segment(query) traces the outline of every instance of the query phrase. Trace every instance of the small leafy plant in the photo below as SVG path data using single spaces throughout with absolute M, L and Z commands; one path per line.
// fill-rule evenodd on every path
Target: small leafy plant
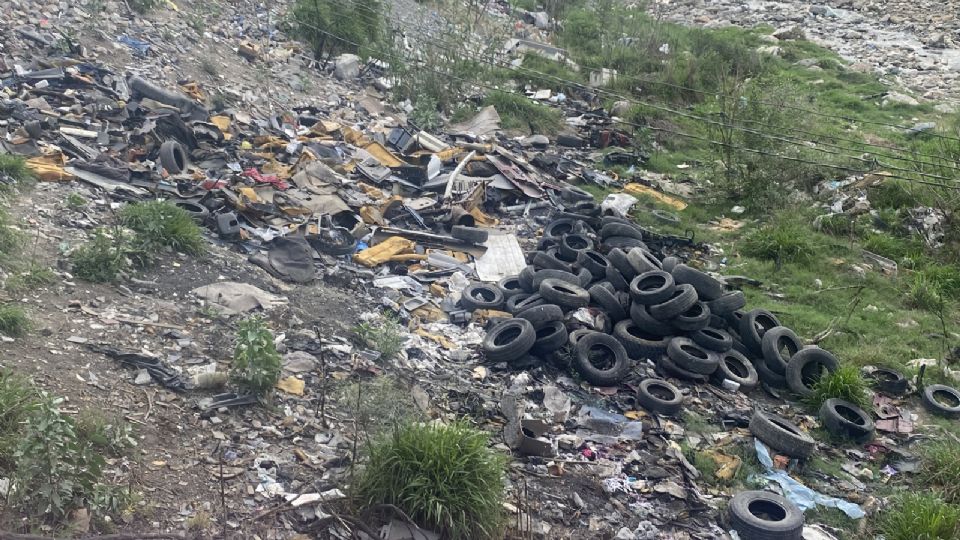
M 461 422 L 450 425 L 431 425 L 412 423 L 400 427 L 392 434 L 373 444 L 369 450 L 369 460 L 358 481 L 357 492 L 363 505 L 373 508 L 380 504 L 392 504 L 404 511 L 419 525 L 440 532 L 442 537 L 487 539 L 500 538 L 503 524 L 502 506 L 506 457 L 488 447 L 488 435 Z
M 13 304 L 8 303 L 6 304 L 0 304 L 0 333 L 13 337 L 18 337 L 24 335 L 30 328 L 31 324 L 28 316 L 22 308 Z
M 133 242 L 136 249 L 148 255 L 154 255 L 168 247 L 174 250 L 190 254 L 203 253 L 205 245 L 201 230 L 186 211 L 166 201 L 150 201 L 126 206 L 120 212 L 121 223 L 136 232 Z
M 121 231 L 115 231 L 112 236 L 102 229 L 98 229 L 95 233 L 93 239 L 76 249 L 71 255 L 71 260 L 74 274 L 81 279 L 93 282 L 111 282 L 116 280 L 121 273 L 127 270 L 130 266 L 128 239 Z
M 395 318 L 389 315 L 385 315 L 376 320 L 361 322 L 354 328 L 354 332 L 362 345 L 369 347 L 380 352 L 383 359 L 391 359 L 401 352 L 406 339 L 402 332 L 402 328 Z
M 230 375 L 232 380 L 242 391 L 247 392 L 263 397 L 270 393 L 279 380 L 281 369 L 281 358 L 275 347 L 273 334 L 266 326 L 262 318 L 254 316 L 240 322 Z
M 0 192 L 9 192 L 11 187 L 21 191 L 32 186 L 35 179 L 34 175 L 27 165 L 26 161 L 23 157 L 10 154 L 0 154 Z

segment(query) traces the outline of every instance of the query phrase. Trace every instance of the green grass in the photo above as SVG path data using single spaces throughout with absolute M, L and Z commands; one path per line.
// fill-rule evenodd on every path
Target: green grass
M 10 154 L 0 154 L 0 192 L 9 192 L 13 188 L 17 190 L 22 190 L 31 186 L 35 180 L 35 176 L 26 163 L 25 158 Z M 3 176 L 13 182 L 11 184 L 3 180 Z
M 127 238 L 118 232 L 111 236 L 104 229 L 98 229 L 91 240 L 79 247 L 71 253 L 72 271 L 78 278 L 92 282 L 114 282 L 122 272 L 126 271 L 130 266 L 128 254 Z
M 375 320 L 361 322 L 354 328 L 354 332 L 360 344 L 380 352 L 382 359 L 387 360 L 393 358 L 402 351 L 406 339 L 402 328 L 396 319 L 389 315 L 383 315 Z
M 814 385 L 814 393 L 805 400 L 812 409 L 817 410 L 828 399 L 838 398 L 853 403 L 862 408 L 868 407 L 869 386 L 856 366 L 842 364 L 838 370 L 824 375 Z
M 19 337 L 25 335 L 31 327 L 31 323 L 29 318 L 23 308 L 11 303 L 0 304 L 0 334 L 12 337 Z
M 67 196 L 66 203 L 67 207 L 73 210 L 80 210 L 86 207 L 88 203 L 87 199 L 81 195 L 77 193 L 71 193 Z
M 32 265 L 25 271 L 17 273 L 8 278 L 5 284 L 6 290 L 14 294 L 35 289 L 44 286 L 49 285 L 56 282 L 57 276 L 50 268 Z
M 560 110 L 543 105 L 518 94 L 500 91 L 492 91 L 483 102 L 485 106 L 494 106 L 501 118 L 501 125 L 502 129 L 524 131 L 534 134 L 542 134 L 553 135 L 561 126 L 562 120 Z
M 35 409 L 39 398 L 39 394 L 26 378 L 4 369 L 0 369 L 0 473 L 10 472 L 14 466 L 13 452 L 19 442 L 20 431 L 23 423 Z
M 950 505 L 934 493 L 923 492 L 919 493 L 906 493 L 895 500 L 891 508 L 883 511 L 878 517 L 877 529 L 888 540 L 951 540 L 957 538 L 960 533 L 960 507 Z
M 370 445 L 368 459 L 356 486 L 356 493 L 363 507 L 374 508 L 380 504 L 391 504 L 400 508 L 420 526 L 436 531 L 446 538 L 492 539 L 501 537 L 504 523 L 503 509 L 506 456 L 488 447 L 488 434 L 461 422 L 448 425 L 407 424 Z
M 811 262 L 818 250 L 808 225 L 800 222 L 800 218 L 793 218 L 788 216 L 777 220 L 775 223 L 758 228 L 751 232 L 741 244 L 741 252 L 745 255 L 759 259 L 775 262 L 778 266 L 784 263 L 794 263 L 805 264 Z
M 24 236 L 19 230 L 14 227 L 11 219 L 5 208 L 0 207 L 0 257 L 6 257 L 11 255 L 17 251 L 23 243 Z
M 918 483 L 926 488 L 936 490 L 946 502 L 956 505 L 960 502 L 960 447 L 952 441 L 942 440 L 928 443 L 920 449 L 921 467 L 917 476 Z
M 190 254 L 199 254 L 205 251 L 205 242 L 200 228 L 186 211 L 166 201 L 152 201 L 126 205 L 120 212 L 121 223 L 136 232 L 134 243 L 137 249 L 149 255 L 155 255 L 168 248 Z
M 862 521 L 852 519 L 840 510 L 835 508 L 831 508 L 819 506 L 805 512 L 804 520 L 806 524 L 818 524 L 830 527 L 832 532 L 836 534 L 839 540 L 854 540 L 856 536 L 858 524 Z

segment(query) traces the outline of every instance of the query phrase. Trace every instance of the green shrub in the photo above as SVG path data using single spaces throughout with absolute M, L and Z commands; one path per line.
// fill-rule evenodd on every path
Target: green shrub
M 14 304 L 7 303 L 5 304 L 0 304 L 0 333 L 13 337 L 18 337 L 24 335 L 31 327 L 30 321 L 25 311 L 20 307 Z
M 98 229 L 90 241 L 76 249 L 71 255 L 73 273 L 80 279 L 93 282 L 111 282 L 116 280 L 120 273 L 126 271 L 130 266 L 128 242 L 127 237 L 118 231 L 111 237 L 102 229 Z
M 200 228 L 186 211 L 166 201 L 152 201 L 126 205 L 120 212 L 121 223 L 136 232 L 133 240 L 134 248 L 149 256 L 155 255 L 167 247 L 190 254 L 198 254 L 204 251 L 205 245 Z
M 863 242 L 863 248 L 866 250 L 899 262 L 905 259 L 917 259 L 923 256 L 923 247 L 915 238 L 902 238 L 887 234 L 880 234 L 872 234 L 866 237 Z
M 66 200 L 66 206 L 71 209 L 75 210 L 79 210 L 84 208 L 88 203 L 87 199 L 81 195 L 77 193 L 70 193 Z
M 137 447 L 137 442 L 133 435 L 133 427 L 119 415 L 109 418 L 103 413 L 97 410 L 89 409 L 82 412 L 76 419 L 76 429 L 79 437 L 87 441 L 103 453 L 116 457 L 127 455 L 130 449 Z
M 501 91 L 492 91 L 483 102 L 487 106 L 494 105 L 501 118 L 501 127 L 505 129 L 526 130 L 534 134 L 550 134 L 557 131 L 561 127 L 562 121 L 561 112 L 556 109 L 542 105 L 524 96 L 513 93 Z
M 841 365 L 837 370 L 831 373 L 824 374 L 813 386 L 814 393 L 805 400 L 810 407 L 818 410 L 827 399 L 838 398 L 852 403 L 862 408 L 868 407 L 869 386 L 856 366 L 848 365 Z
M 463 423 L 448 425 L 428 425 L 413 423 L 399 428 L 392 434 L 373 444 L 369 450 L 369 459 L 357 484 L 357 494 L 364 507 L 375 507 L 379 504 L 392 504 L 401 509 L 420 526 L 439 532 L 445 538 L 495 539 L 501 537 L 504 520 L 502 508 L 506 457 L 488 447 L 488 435 Z
M 383 47 L 387 42 L 387 6 L 380 0 L 297 0 L 291 11 L 290 22 L 296 35 L 310 44 L 318 58 L 325 53 L 333 53 L 348 52 L 357 54 L 363 57 L 378 56 L 377 49 Z
M 383 359 L 389 360 L 402 351 L 403 345 L 406 340 L 400 325 L 394 317 L 385 314 L 376 320 L 363 322 L 357 325 L 354 329 L 355 334 L 362 345 L 380 352 Z
M 936 494 L 927 492 L 908 492 L 895 499 L 891 507 L 878 516 L 878 529 L 886 540 L 955 540 L 960 534 L 960 508 L 947 503 Z
M 275 347 L 273 334 L 266 326 L 262 318 L 254 316 L 240 322 L 230 375 L 232 380 L 243 392 L 247 392 L 263 397 L 270 393 L 279 380 L 281 369 L 281 358 Z
M 15 467 L 14 452 L 20 441 L 20 432 L 27 419 L 38 407 L 40 397 L 38 393 L 28 380 L 8 370 L 0 370 L 0 476 L 12 471 Z
M 811 237 L 812 231 L 797 219 L 785 218 L 774 223 L 757 229 L 747 235 L 740 246 L 743 254 L 757 259 L 773 261 L 779 265 L 785 263 L 808 263 L 813 259 L 815 252 L 815 245 Z
M 427 131 L 433 131 L 440 127 L 442 123 L 438 109 L 438 103 L 432 96 L 426 95 L 417 100 L 413 110 L 410 115 L 410 119 L 419 129 Z
M 9 192 L 12 188 L 21 191 L 32 186 L 35 180 L 35 176 L 26 163 L 25 158 L 11 154 L 0 154 L 0 192 Z
M 920 485 L 937 490 L 945 501 L 951 504 L 960 504 L 960 448 L 954 442 L 938 441 L 930 443 L 920 449 L 921 466 L 916 477 Z
M 872 207 L 880 209 L 888 209 L 897 210 L 910 209 L 920 205 L 923 198 L 918 187 L 905 181 L 893 179 L 886 179 L 879 185 L 868 188 L 867 195 Z

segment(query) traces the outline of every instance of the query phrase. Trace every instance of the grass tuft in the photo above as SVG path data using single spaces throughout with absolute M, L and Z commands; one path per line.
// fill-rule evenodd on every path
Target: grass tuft
M 32 186 L 35 180 L 35 176 L 26 164 L 26 160 L 23 157 L 10 154 L 0 154 L 0 192 L 9 191 L 13 188 L 21 191 Z
M 502 506 L 506 457 L 488 447 L 488 434 L 460 422 L 450 425 L 408 424 L 372 445 L 369 450 L 369 460 L 357 485 L 358 496 L 365 507 L 375 507 L 380 504 L 392 504 L 404 511 L 419 525 L 439 532 L 445 538 L 500 539 L 504 522 Z
M 367 321 L 359 323 L 353 330 L 362 345 L 380 352 L 383 359 L 388 360 L 394 357 L 402 351 L 406 339 L 402 332 L 402 328 L 396 319 L 388 314 L 374 321 Z
M 886 540 L 951 540 L 957 538 L 960 533 L 960 508 L 949 504 L 934 493 L 925 492 L 923 493 L 907 493 L 897 498 L 891 508 L 879 515 L 878 528 Z
M 67 197 L 66 202 L 66 206 L 73 210 L 80 210 L 86 207 L 88 203 L 87 199 L 81 195 L 77 193 L 70 193 Z
M 784 219 L 773 224 L 762 227 L 753 231 L 746 237 L 741 245 L 741 250 L 744 255 L 763 260 L 773 261 L 779 265 L 785 263 L 809 263 L 814 257 L 816 247 L 811 237 L 811 229 L 795 219 Z
M 121 210 L 120 217 L 123 224 L 136 232 L 135 247 L 149 255 L 155 254 L 168 247 L 174 250 L 190 254 L 203 253 L 205 245 L 200 228 L 186 211 L 166 201 L 151 201 L 126 206 Z
M 955 443 L 943 441 L 931 443 L 921 449 L 920 454 L 922 459 L 921 467 L 918 472 L 917 479 L 920 485 L 937 490 L 945 501 L 952 504 L 960 504 L 960 448 Z
M 818 409 L 828 399 L 837 398 L 845 400 L 863 408 L 868 405 L 869 386 L 856 366 L 848 365 L 842 365 L 835 371 L 824 375 L 813 385 L 814 393 L 806 399 L 811 408 Z
M 27 333 L 31 326 L 30 321 L 25 311 L 21 307 L 8 303 L 6 304 L 0 304 L 0 333 L 13 337 L 18 337 Z
M 71 260 L 74 274 L 81 279 L 93 282 L 111 282 L 116 280 L 121 273 L 128 269 L 130 265 L 126 245 L 126 239 L 121 235 L 114 237 L 109 236 L 103 229 L 96 231 L 92 240 L 76 249 L 71 255 Z
M 4 208 L 0 207 L 0 257 L 11 255 L 23 244 L 23 234 L 13 226 L 9 215 Z
M 556 132 L 561 126 L 561 113 L 556 109 L 542 105 L 526 97 L 509 92 L 493 91 L 487 97 L 484 102 L 485 106 L 493 105 L 502 119 L 501 125 L 504 129 L 517 130 L 526 130 L 533 134 L 548 134 Z
M 5 284 L 5 288 L 10 292 L 16 294 L 21 292 L 35 289 L 43 286 L 53 284 L 56 280 L 56 274 L 49 268 L 37 266 L 32 266 L 26 271 L 15 275 L 9 278 Z

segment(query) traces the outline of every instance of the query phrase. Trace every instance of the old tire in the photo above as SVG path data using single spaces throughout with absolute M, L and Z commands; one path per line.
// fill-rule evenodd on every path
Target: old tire
M 667 347 L 667 354 L 672 361 L 679 367 L 690 372 L 706 375 L 711 375 L 717 369 L 719 362 L 719 355 L 711 351 L 706 350 L 698 345 L 690 339 L 685 337 L 676 337 L 671 339 Z
M 638 303 L 633 303 L 630 308 L 630 317 L 637 325 L 647 333 L 656 336 L 669 336 L 676 333 L 674 327 L 666 322 L 658 320 L 652 317 L 649 312 L 648 307 Z
M 761 352 L 764 360 L 769 368 L 776 373 L 785 375 L 790 359 L 803 348 L 803 344 L 799 337 L 788 327 L 779 326 L 766 331 L 761 339 Z
M 586 328 L 580 328 L 568 333 L 568 344 L 571 348 L 575 348 L 580 339 L 585 336 L 592 333 L 597 333 L 596 331 Z
M 804 520 L 802 511 L 787 499 L 774 493 L 765 491 L 745 491 L 737 494 L 729 501 L 728 512 L 731 526 L 742 540 L 802 540 Z
M 632 248 L 627 254 L 627 259 L 638 275 L 643 274 L 647 272 L 661 270 L 662 264 L 655 256 L 645 249 L 641 248 Z
M 708 381 L 708 376 L 701 374 L 688 371 L 680 367 L 673 362 L 668 355 L 664 354 L 657 359 L 657 369 L 663 374 L 675 377 L 695 383 L 703 383 Z
M 680 390 L 675 386 L 666 381 L 658 379 L 646 379 L 638 385 L 637 392 L 637 402 L 647 410 L 651 412 L 666 415 L 674 415 L 681 411 L 683 402 L 683 396 Z
M 819 411 L 819 417 L 827 431 L 835 436 L 852 440 L 858 443 L 863 443 L 872 439 L 874 434 L 875 426 L 871 416 L 855 404 L 841 399 L 833 398 L 825 400 Z
M 595 280 L 601 280 L 606 278 L 606 269 L 610 264 L 609 260 L 597 251 L 593 250 L 584 250 L 579 252 L 577 262 L 580 267 L 589 271 Z
M 552 221 L 544 228 L 543 237 L 548 238 L 556 238 L 558 243 L 562 236 L 573 232 L 576 222 L 576 220 L 568 218 L 560 218 Z
M 540 284 L 539 289 L 539 293 L 544 300 L 550 303 L 555 304 L 567 309 L 575 309 L 587 306 L 590 300 L 590 295 L 586 290 L 579 286 L 557 279 L 545 279 Z
M 581 252 L 593 249 L 593 241 L 588 237 L 582 234 L 573 233 L 563 236 L 560 243 L 559 248 L 560 253 L 568 260 L 577 261 Z
M 720 316 L 724 316 L 738 310 L 742 309 L 746 304 L 746 300 L 743 291 L 734 291 L 725 294 L 714 300 L 707 302 L 713 313 Z
M 571 272 L 553 269 L 543 269 L 535 272 L 532 279 L 533 292 L 538 293 L 541 285 L 545 280 L 550 279 L 558 280 L 569 284 L 579 286 L 581 282 L 580 276 Z
M 776 415 L 755 411 L 749 423 L 749 429 L 753 435 L 772 448 L 789 456 L 800 458 L 805 458 L 811 455 L 815 447 L 815 441 L 797 426 L 786 419 Z
M 759 380 L 771 388 L 780 389 L 785 389 L 789 387 L 785 377 L 770 370 L 762 359 L 756 361 L 753 365 L 759 376 Z
M 664 271 L 650 271 L 639 275 L 631 281 L 629 288 L 630 294 L 633 301 L 646 305 L 653 305 L 662 303 L 670 299 L 675 289 L 675 283 L 672 275 Z
M 454 225 L 451 230 L 451 235 L 452 237 L 465 242 L 475 244 L 482 244 L 487 241 L 489 235 L 489 231 L 478 228 L 459 225 Z
M 813 387 L 819 379 L 824 369 L 830 372 L 836 371 L 839 367 L 839 362 L 831 353 L 818 347 L 808 347 L 795 353 L 787 365 L 785 377 L 787 384 L 791 391 L 801 396 L 811 396 L 814 392 Z
M 733 339 L 731 335 L 725 331 L 710 327 L 707 327 L 694 332 L 689 336 L 695 343 L 708 350 L 722 353 L 731 350 L 733 346 Z
M 762 357 L 762 338 L 764 333 L 769 330 L 778 326 L 781 326 L 779 321 L 771 312 L 761 309 L 756 309 L 743 314 L 739 321 L 739 335 L 744 344 L 754 357 Z M 731 316 L 736 318 L 736 311 Z
M 642 232 L 634 226 L 622 223 L 608 223 L 601 228 L 600 234 L 601 238 L 605 241 L 610 238 L 615 237 L 624 237 L 637 239 L 642 241 L 643 237 Z
M 159 160 L 162 167 L 171 174 L 178 174 L 182 172 L 186 169 L 187 163 L 186 153 L 182 145 L 178 141 L 172 140 L 168 140 L 161 144 L 159 151 Z
M 614 293 L 602 284 L 597 283 L 588 290 L 592 302 L 601 308 L 612 319 L 616 322 L 622 321 L 629 316 Z
M 525 292 L 530 293 L 534 293 L 536 289 L 534 288 L 533 279 L 537 268 L 532 265 L 525 266 L 518 275 L 518 281 Z
M 518 294 L 523 294 L 525 289 L 521 284 L 519 276 L 509 276 L 500 280 L 497 285 L 503 295 L 505 300 Z
M 908 389 L 908 381 L 904 375 L 898 371 L 886 368 L 876 368 L 868 377 L 873 380 L 872 386 L 878 390 L 892 396 L 899 396 L 905 394 Z
M 581 201 L 595 201 L 593 195 L 592 195 L 581 188 L 572 185 L 563 188 L 560 192 L 561 199 L 566 201 L 575 203 Z
M 694 332 L 706 328 L 710 322 L 710 310 L 704 302 L 698 301 L 686 311 L 682 313 L 670 321 L 673 326 L 684 332 Z
M 574 366 L 583 379 L 596 386 L 612 386 L 618 384 L 628 373 L 630 366 L 629 359 L 625 350 L 618 340 L 607 334 L 591 333 L 581 338 L 577 343 L 575 350 Z
M 537 252 L 534 256 L 531 262 L 538 269 L 549 269 L 560 270 L 571 273 L 572 269 L 571 265 L 545 252 Z
M 512 314 L 517 314 L 517 304 L 522 302 L 528 298 L 533 295 L 526 293 L 519 293 L 521 294 L 516 294 L 506 299 L 504 306 L 504 310 Z
M 739 384 L 740 392 L 747 393 L 757 387 L 759 383 L 759 375 L 752 363 L 743 355 L 739 352 L 731 349 L 725 352 L 719 353 L 720 359 L 717 370 L 713 374 L 712 378 L 718 385 L 722 383 L 724 379 L 728 379 Z
M 538 294 L 532 294 L 527 297 L 513 303 L 513 308 L 510 313 L 520 313 L 527 309 L 537 306 L 545 305 L 546 301 Z M 510 301 L 514 300 L 512 297 Z
M 539 330 L 544 327 L 556 321 L 562 321 L 564 316 L 563 311 L 559 306 L 552 304 L 543 304 L 524 309 L 515 314 L 515 318 L 520 318 L 529 321 L 533 326 L 535 330 Z
M 482 347 L 488 359 L 495 362 L 512 361 L 525 355 L 532 347 L 536 340 L 536 332 L 530 322 L 524 319 L 514 319 L 506 320 L 496 325 L 488 332 L 483 341 Z
M 621 272 L 612 265 L 607 267 L 606 273 L 606 277 L 616 290 L 621 291 L 629 291 L 629 284 Z
M 622 250 L 618 248 L 608 250 L 607 258 L 613 267 L 621 273 L 626 280 L 633 280 L 637 275 L 633 267 L 628 261 L 626 253 Z
M 568 338 L 568 333 L 562 321 L 555 320 L 536 330 L 536 339 L 530 353 L 537 355 L 542 355 L 550 353 L 559 349 L 566 345 Z
M 483 309 L 498 310 L 504 305 L 504 296 L 502 291 L 496 286 L 484 283 L 474 283 L 465 288 L 462 293 L 460 303 L 463 308 L 468 311 L 473 311 L 479 309 Z
M 931 412 L 938 415 L 946 417 L 960 417 L 960 391 L 952 387 L 940 384 L 935 384 L 924 387 L 922 396 L 925 407 Z
M 624 251 L 628 251 L 635 248 L 641 248 L 646 249 L 647 245 L 642 240 L 633 237 L 619 236 L 615 236 L 604 239 L 602 242 L 602 246 L 607 249 L 620 249 Z
M 688 284 L 683 284 L 676 287 L 668 300 L 658 304 L 650 305 L 647 310 L 653 318 L 663 321 L 669 321 L 684 313 L 696 304 L 697 300 L 697 296 L 696 292 L 692 286 Z
M 673 256 L 669 256 L 664 258 L 661 262 L 661 267 L 663 271 L 670 272 L 679 264 L 681 264 L 680 258 Z
M 697 292 L 699 299 L 706 301 L 711 301 L 720 298 L 723 294 L 723 284 L 718 280 L 700 271 L 683 264 L 678 264 L 673 268 L 672 273 L 677 284 L 689 284 L 693 286 Z
M 626 319 L 617 323 L 614 327 L 612 334 L 623 346 L 630 358 L 636 360 L 644 358 L 654 360 L 665 353 L 670 340 L 662 336 L 657 336 L 646 332 L 631 319 Z

